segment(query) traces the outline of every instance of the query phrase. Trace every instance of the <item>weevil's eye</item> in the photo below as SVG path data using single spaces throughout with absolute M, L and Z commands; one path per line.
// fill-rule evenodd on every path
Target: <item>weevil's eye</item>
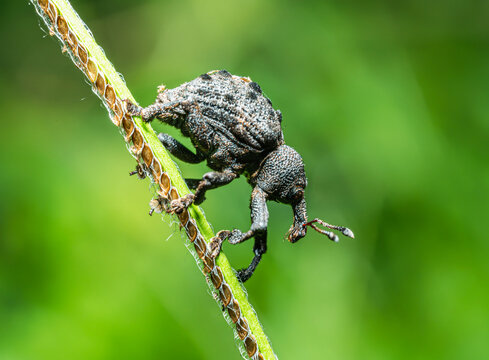
M 289 187 L 289 190 L 285 198 L 286 198 L 288 202 L 292 203 L 296 203 L 300 201 L 304 198 L 304 188 L 295 184 L 293 184 L 293 185 Z
M 295 192 L 293 196 L 294 200 L 298 201 L 303 199 L 304 195 L 304 189 L 300 188 L 296 188 Z

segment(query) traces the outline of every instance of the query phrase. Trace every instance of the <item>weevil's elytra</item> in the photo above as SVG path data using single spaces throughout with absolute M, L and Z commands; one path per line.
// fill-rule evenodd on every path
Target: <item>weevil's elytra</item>
M 199 77 L 204 80 L 210 80 L 212 79 L 210 75 L 206 73 L 203 74 Z
M 235 229 L 231 231 L 221 231 L 211 242 L 213 258 L 218 255 L 222 242 L 226 240 L 235 245 L 254 237 L 254 257 L 248 268 L 238 271 L 238 278 L 245 282 L 253 273 L 266 250 L 268 217 L 267 201 L 271 200 L 291 205 L 293 210 L 294 220 L 288 234 L 289 241 L 293 243 L 304 237 L 309 226 L 333 240 L 337 240 L 337 234 L 318 228 L 316 222 L 328 228 L 341 231 L 343 235 L 353 237 L 353 233 L 349 229 L 329 224 L 319 219 L 308 222 L 304 194 L 307 184 L 302 157 L 292 148 L 285 145 L 281 128 L 282 116 L 281 112 L 273 108 L 271 100 L 264 96 L 261 87 L 255 82 L 246 77 L 234 76 L 224 69 L 206 73 L 172 90 L 160 85 L 155 103 L 145 108 L 140 108 L 127 101 L 127 109 L 133 115 L 141 116 L 144 121 L 148 122 L 155 118 L 180 130 L 184 136 L 189 137 L 195 149 L 195 153 L 167 134 L 162 133 L 157 136 L 169 152 L 180 160 L 190 163 L 199 163 L 205 160 L 212 171 L 203 175 L 202 179 L 186 179 L 188 186 L 196 192 L 180 198 L 175 194 L 171 194 L 170 211 L 178 213 L 183 212 L 191 203 L 200 204 L 204 201 L 206 191 L 229 183 L 241 175 L 245 176 L 252 187 L 251 204 L 251 227 L 246 233 Z M 199 249 L 203 253 L 197 240 L 194 244 L 200 257 Z
M 250 82 L 249 85 L 254 91 L 260 94 L 262 93 L 261 87 L 255 82 Z

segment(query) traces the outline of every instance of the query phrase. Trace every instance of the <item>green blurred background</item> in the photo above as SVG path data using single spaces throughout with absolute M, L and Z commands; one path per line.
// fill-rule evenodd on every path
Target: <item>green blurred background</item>
M 489 166 L 487 147 L 489 136 L 489 1 L 440 1 L 259 1 L 182 0 L 160 1 L 72 1 L 74 5 L 142 105 L 153 102 L 158 84 L 174 87 L 206 71 L 223 68 L 256 80 L 284 115 L 283 128 L 287 142 L 304 156 L 309 183 L 307 193 L 310 216 L 352 227 L 357 237 L 334 244 L 313 231 L 296 245 L 283 240 L 293 218 L 289 206 L 270 203 L 269 250 L 246 288 L 279 359 L 489 359 L 489 243 L 486 229 L 489 206 Z M 25 0 L 2 3 L 1 21 L 2 45 L 0 82 L 2 123 L 0 190 L 0 359 L 239 359 L 232 335 L 186 247 L 177 228 L 168 226 L 169 220 L 147 215 L 151 191 L 148 181 L 127 176 L 135 164 L 107 114 L 81 74 L 61 52 L 59 43 L 47 35 L 32 6 Z M 249 227 L 249 185 L 242 179 L 208 194 L 204 209 L 215 230 Z M 224 249 L 236 269 L 247 265 L 252 258 L 252 242 L 234 247 L 225 244 Z M 205 165 L 179 165 L 187 177 L 198 177 L 207 171 Z M 157 130 L 178 133 L 155 123 Z

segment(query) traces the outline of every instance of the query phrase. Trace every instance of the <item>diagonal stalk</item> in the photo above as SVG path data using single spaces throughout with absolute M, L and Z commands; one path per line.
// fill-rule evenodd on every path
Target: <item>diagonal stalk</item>
M 31 0 L 37 11 L 48 27 L 51 35 L 55 35 L 63 43 L 63 52 L 67 51 L 75 64 L 87 77 L 93 86 L 93 90 L 101 99 L 108 110 L 111 120 L 120 130 L 128 146 L 129 151 L 137 161 L 139 166 L 154 184 L 160 197 L 166 202 L 190 193 L 179 171 L 158 139 L 151 126 L 137 117 L 133 117 L 127 113 L 123 100 L 128 99 L 136 103 L 125 83 L 95 41 L 91 33 L 67 0 Z M 199 207 L 192 205 L 189 209 L 177 216 L 188 238 L 187 247 L 196 259 L 217 302 L 228 311 L 223 313 L 227 321 L 233 328 L 241 354 L 246 359 L 277 359 L 253 308 L 249 302 L 243 287 L 238 281 L 232 268 L 225 255 L 221 252 L 217 259 L 213 260 L 208 249 L 207 244 L 214 235 L 210 226 Z

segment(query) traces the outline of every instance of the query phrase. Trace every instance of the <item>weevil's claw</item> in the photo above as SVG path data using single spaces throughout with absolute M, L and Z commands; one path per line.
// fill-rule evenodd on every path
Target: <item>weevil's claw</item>
M 128 175 L 132 176 L 137 174 L 137 175 L 139 179 L 143 179 L 146 178 L 146 175 L 141 165 L 139 164 L 137 164 L 135 170 L 134 170 L 128 173 L 130 174 Z
M 225 240 L 230 236 L 231 232 L 227 230 L 222 230 L 217 233 L 215 237 L 211 238 L 210 242 L 209 242 L 208 246 L 210 253 L 211 258 L 216 259 L 219 254 L 222 248 L 222 245 Z
M 150 217 L 154 212 L 158 213 L 162 213 L 165 207 L 164 204 L 164 199 L 161 197 L 156 198 L 158 199 L 152 199 L 149 203 L 150 209 L 149 213 Z
M 129 99 L 125 99 L 124 101 L 126 109 L 127 112 L 132 116 L 141 116 L 142 108 L 132 103 Z
M 216 237 L 212 237 L 208 245 L 210 252 L 210 254 L 211 258 L 216 259 L 219 254 L 221 250 L 222 246 L 222 242 Z
M 251 273 L 246 269 L 242 269 L 238 271 L 236 275 L 238 280 L 242 283 L 246 282 L 251 276 L 253 274 Z
M 169 213 L 175 214 L 179 214 L 183 212 L 185 210 L 194 202 L 195 196 L 194 194 L 188 194 L 178 199 L 174 200 L 171 201 L 170 206 Z

